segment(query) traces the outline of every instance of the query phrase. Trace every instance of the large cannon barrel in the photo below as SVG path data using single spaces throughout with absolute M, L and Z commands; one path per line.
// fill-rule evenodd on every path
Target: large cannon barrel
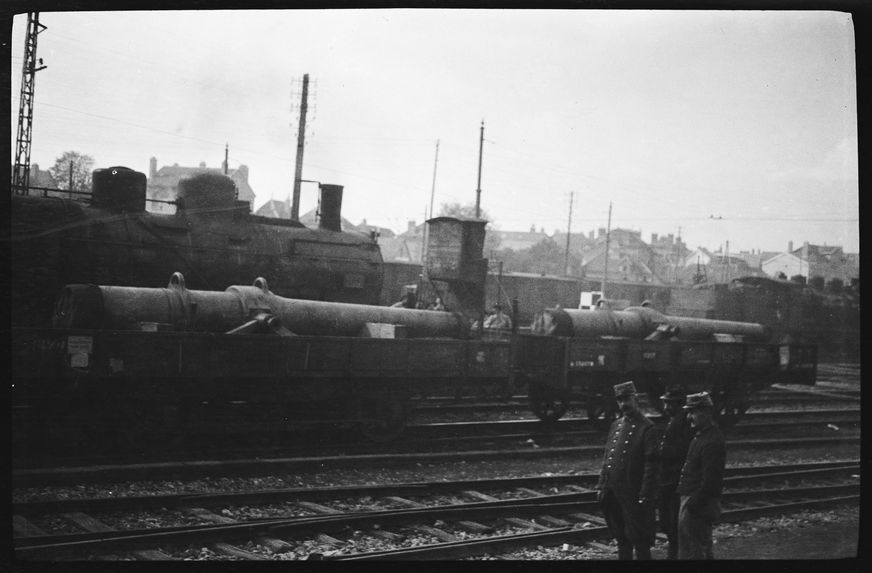
M 403 326 L 407 338 L 433 337 L 463 338 L 468 331 L 465 318 L 455 313 L 283 298 L 270 292 L 266 280 L 258 277 L 253 286 L 232 286 L 223 291 L 186 290 L 183 275 L 174 273 L 167 288 L 146 288 L 90 285 L 66 285 L 57 303 L 53 320 L 54 326 L 64 328 L 140 330 L 147 324 L 168 324 L 177 330 L 205 332 L 228 332 L 265 314 L 277 317 L 283 327 L 298 335 L 360 336 L 367 323 L 382 323 Z
M 531 330 L 535 334 L 576 337 L 619 336 L 637 339 L 645 338 L 662 326 L 671 326 L 670 333 L 682 340 L 702 340 L 709 339 L 716 334 L 726 334 L 743 337 L 747 342 L 764 342 L 770 340 L 771 332 L 769 328 L 761 324 L 732 321 L 714 320 L 665 315 L 649 307 L 630 307 L 624 310 L 616 311 L 600 309 L 585 310 L 573 309 L 547 309 L 538 313 L 534 319 Z

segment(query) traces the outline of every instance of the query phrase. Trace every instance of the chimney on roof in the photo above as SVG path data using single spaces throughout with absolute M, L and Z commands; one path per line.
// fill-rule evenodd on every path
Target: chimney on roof
M 591 240 L 595 239 L 594 238 L 594 232 L 595 231 L 591 230 L 588 235 L 588 238 Z
M 667 235 L 668 238 L 668 242 L 671 246 L 674 242 L 674 235 L 671 233 Z
M 598 228 L 598 232 L 597 236 L 600 237 L 604 236 L 606 231 L 605 228 L 600 228 L 602 227 Z
M 792 253 L 793 251 L 793 242 L 792 240 L 788 242 L 788 253 Z
M 153 179 L 156 178 L 157 172 L 157 161 L 156 157 L 151 157 L 149 161 L 149 179 Z
M 530 231 L 530 233 L 535 233 L 535 225 L 533 224 L 531 224 Z
M 657 243 L 658 239 L 658 234 L 656 233 L 652 233 L 651 236 L 651 243 L 653 244 Z
M 325 184 L 319 184 L 321 194 L 320 205 L 320 214 L 319 229 L 334 231 L 338 232 L 342 230 L 341 225 L 341 206 L 342 202 L 343 186 L 339 185 Z

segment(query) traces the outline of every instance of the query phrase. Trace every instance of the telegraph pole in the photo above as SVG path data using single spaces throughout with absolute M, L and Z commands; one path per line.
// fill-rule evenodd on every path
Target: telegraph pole
M 291 220 L 298 221 L 299 217 L 300 190 L 302 175 L 303 156 L 304 148 L 308 90 L 309 74 L 304 74 L 300 110 L 300 119 L 298 129 L 295 175 L 293 189 L 293 198 L 291 208 Z
M 483 143 L 484 123 L 483 118 L 482 120 L 480 130 L 480 145 L 479 150 L 478 173 L 478 180 L 476 193 L 475 214 L 477 219 L 480 218 L 480 206 L 481 184 L 482 156 Z
M 229 160 L 229 143 L 225 143 L 225 151 L 224 166 L 223 164 L 224 170 L 224 175 L 228 175 L 229 165 L 228 166 Z
M 46 68 L 41 59 L 37 60 L 37 35 L 47 28 L 39 23 L 39 12 L 28 12 L 22 73 L 15 163 L 13 169 L 12 189 L 15 194 L 28 194 L 29 190 L 30 161 L 33 114 L 33 102 L 35 86 L 35 76 L 36 72 Z
M 612 208 L 612 204 L 610 201 L 607 229 L 606 240 L 605 259 L 603 276 L 601 284 L 601 299 L 606 299 L 606 292 L 607 278 L 609 254 L 610 238 L 610 227 Z
M 570 197 L 569 213 L 568 220 L 567 229 L 566 248 L 564 266 L 564 275 L 568 275 L 569 258 L 570 248 L 571 226 L 572 212 L 574 196 L 574 192 L 571 192 Z
M 439 140 L 437 139 L 436 145 L 431 192 L 429 212 L 429 218 L 433 218 L 433 206 L 435 193 L 436 177 L 438 164 L 439 146 Z M 429 225 L 426 221 L 428 217 L 425 211 L 424 232 L 424 239 L 422 263 L 425 269 L 428 260 L 429 230 Z

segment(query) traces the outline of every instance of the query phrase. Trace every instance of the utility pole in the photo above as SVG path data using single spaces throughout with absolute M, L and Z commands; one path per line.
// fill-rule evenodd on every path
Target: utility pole
M 438 162 L 439 148 L 439 140 L 437 139 L 436 145 L 431 192 L 429 212 L 429 218 L 433 218 L 433 207 L 435 192 L 436 178 Z M 428 260 L 429 232 L 429 226 L 426 222 L 428 218 L 425 210 L 424 247 L 422 261 L 425 271 Z
M 605 259 L 603 276 L 601 284 L 601 299 L 607 299 L 606 295 L 607 277 L 609 256 L 610 236 L 610 227 L 612 208 L 612 204 L 610 201 L 607 229 L 606 240 Z
M 15 194 L 28 194 L 29 190 L 30 161 L 33 114 L 33 102 L 35 86 L 35 76 L 36 72 L 46 68 L 41 59 L 37 60 L 37 35 L 47 28 L 39 23 L 39 12 L 28 12 L 22 73 L 15 163 L 13 169 L 12 189 Z
M 566 246 L 564 266 L 564 275 L 568 275 L 569 258 L 570 248 L 571 227 L 572 213 L 573 204 L 574 196 L 574 192 L 571 192 L 570 197 L 569 214 L 568 218 L 567 231 Z
M 224 166 L 223 164 L 224 170 L 224 175 L 228 175 L 229 165 L 229 143 L 225 143 L 225 151 Z
M 298 129 L 297 142 L 296 165 L 290 218 L 294 221 L 299 221 L 300 190 L 302 175 L 303 155 L 304 149 L 307 106 L 309 75 L 304 73 L 300 109 L 300 117 Z
M 480 207 L 481 185 L 482 157 L 484 125 L 484 120 L 482 119 L 480 130 L 480 145 L 479 150 L 478 173 L 478 180 L 476 193 L 475 214 L 477 219 L 480 218 Z

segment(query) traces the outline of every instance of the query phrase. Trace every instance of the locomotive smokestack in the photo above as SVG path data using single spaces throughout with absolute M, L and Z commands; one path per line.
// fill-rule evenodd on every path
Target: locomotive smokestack
M 321 196 L 320 203 L 320 216 L 319 229 L 334 231 L 341 231 L 341 210 L 343 186 L 339 185 L 325 184 L 319 184 Z

